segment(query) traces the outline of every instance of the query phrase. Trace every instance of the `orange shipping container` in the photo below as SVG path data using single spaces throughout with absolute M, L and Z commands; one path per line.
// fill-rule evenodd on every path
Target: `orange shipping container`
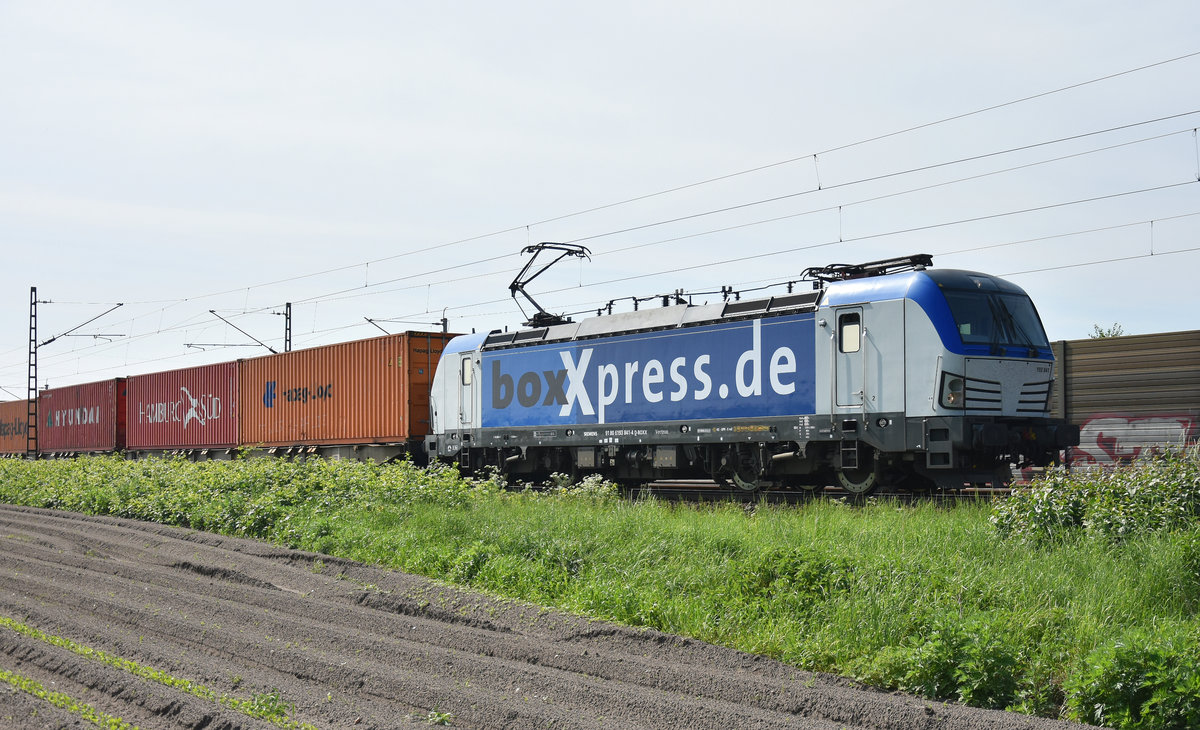
M 27 429 L 29 400 L 0 402 L 0 454 L 24 454 L 27 449 L 28 433 Z
M 393 444 L 422 439 L 429 429 L 429 386 L 444 344 L 456 335 L 444 333 L 410 332 L 320 347 L 239 361 L 239 440 L 242 445 L 267 447 L 354 444 Z

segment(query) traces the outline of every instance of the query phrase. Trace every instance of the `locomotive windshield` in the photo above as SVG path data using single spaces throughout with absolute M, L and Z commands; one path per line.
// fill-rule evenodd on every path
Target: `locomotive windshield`
M 960 336 L 965 345 L 979 344 L 993 346 L 1009 346 L 1039 348 L 1049 347 L 1048 339 L 1032 301 L 1024 294 L 977 290 L 944 290 Z

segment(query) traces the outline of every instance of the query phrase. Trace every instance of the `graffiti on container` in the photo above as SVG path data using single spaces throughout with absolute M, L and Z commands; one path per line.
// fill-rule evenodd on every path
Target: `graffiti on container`
M 15 437 L 26 436 L 28 432 L 28 423 L 26 418 L 14 418 L 10 421 L 0 421 L 0 437 Z
M 333 395 L 333 384 L 297 387 L 283 389 L 279 397 L 290 403 L 306 403 L 313 401 L 331 399 Z M 263 398 L 264 407 L 273 409 L 276 398 L 277 381 L 269 381 L 265 383 Z
M 1171 447 L 1181 447 L 1195 442 L 1200 434 L 1200 416 L 1184 414 L 1164 414 L 1158 415 L 1132 417 L 1120 416 L 1101 416 L 1090 419 L 1081 426 L 1080 445 L 1072 449 L 1071 460 L 1074 465 L 1102 465 L 1130 463 L 1142 455 L 1157 453 Z
M 186 387 L 180 386 L 180 397 L 171 401 L 143 403 L 137 405 L 139 424 L 181 423 L 185 430 L 192 421 L 198 422 L 200 426 L 206 426 L 209 421 L 219 420 L 222 415 L 222 402 L 218 396 L 210 394 L 193 395 Z

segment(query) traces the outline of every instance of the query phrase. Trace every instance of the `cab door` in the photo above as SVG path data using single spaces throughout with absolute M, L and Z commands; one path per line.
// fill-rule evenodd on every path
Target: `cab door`
M 473 427 L 473 420 L 475 383 L 474 370 L 472 360 L 472 352 L 460 357 L 459 375 L 458 380 L 460 389 L 459 410 L 460 428 L 467 429 Z
M 835 392 L 835 406 L 842 407 L 860 408 L 864 405 L 865 385 L 864 356 L 865 332 L 862 307 L 841 307 L 835 310 L 834 388 Z

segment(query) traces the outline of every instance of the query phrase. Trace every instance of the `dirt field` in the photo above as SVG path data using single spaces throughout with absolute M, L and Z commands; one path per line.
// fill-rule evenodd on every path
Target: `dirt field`
M 447 722 L 454 727 L 521 728 L 895 728 L 1065 728 L 1077 726 L 854 688 L 847 681 L 802 672 L 777 662 L 673 636 L 621 627 L 446 587 L 418 577 L 256 542 L 137 522 L 0 505 L 0 620 L 0 667 L 139 727 L 275 727 L 222 704 L 211 697 L 274 697 L 294 705 L 290 718 L 322 728 L 379 728 Z M 85 726 L 80 717 L 0 682 L 0 728 Z M 90 657 L 81 645 L 212 689 L 207 699 Z

